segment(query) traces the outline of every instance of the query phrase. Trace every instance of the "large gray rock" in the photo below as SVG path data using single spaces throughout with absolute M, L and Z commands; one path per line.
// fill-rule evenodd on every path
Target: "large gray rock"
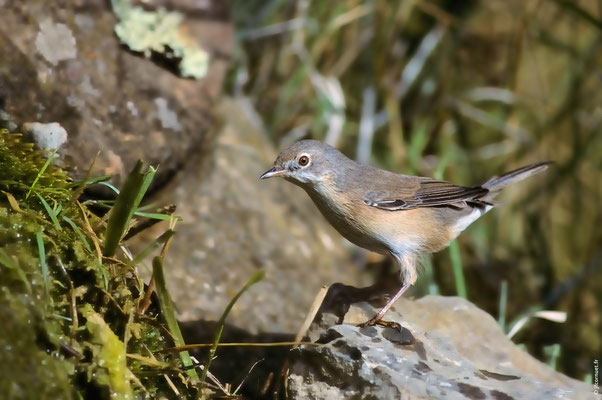
M 270 142 L 250 104 L 244 99 L 226 100 L 220 105 L 218 113 L 224 122 L 211 155 L 200 154 L 188 162 L 189 167 L 155 199 L 160 204 L 177 203 L 177 213 L 183 220 L 178 226 L 165 265 L 168 284 L 182 321 L 217 320 L 231 298 L 257 270 L 265 270 L 265 278 L 238 301 L 227 321 L 250 332 L 297 332 L 321 286 L 338 281 L 356 285 L 365 284 L 366 273 L 352 261 L 341 237 L 323 218 L 303 190 L 283 180 L 259 180 L 260 174 L 270 168 L 278 152 Z M 151 238 L 144 235 L 159 235 L 159 231 L 143 233 L 142 243 Z
M 355 325 L 369 319 L 378 310 L 365 303 L 353 304 L 347 313 L 343 324 L 329 327 L 314 326 L 312 335 L 321 332 L 321 346 L 303 346 L 292 354 L 293 359 L 288 380 L 288 393 L 291 399 L 425 399 L 430 398 L 515 400 L 522 399 L 595 399 L 592 387 L 556 372 L 520 349 L 506 337 L 492 317 L 466 300 L 454 297 L 428 296 L 416 301 L 401 299 L 393 310 L 387 314 L 386 319 L 400 322 L 403 327 L 401 331 L 393 328 L 373 327 L 361 328 Z M 334 320 L 324 313 L 322 321 Z
M 96 153 L 100 151 L 94 174 L 115 175 L 114 182 L 119 184 L 124 174 L 128 173 L 138 159 L 161 166 L 154 184 L 159 185 L 176 173 L 185 163 L 191 153 L 204 151 L 211 146 L 212 138 L 210 134 L 214 121 L 210 111 L 221 91 L 222 83 L 233 46 L 233 30 L 227 19 L 224 4 L 218 1 L 201 2 L 205 5 L 179 4 L 183 17 L 181 29 L 191 41 L 209 54 L 209 70 L 202 80 L 183 79 L 176 74 L 171 65 L 158 55 L 148 58 L 128 50 L 115 35 L 114 28 L 118 21 L 111 8 L 111 1 L 95 0 L 64 2 L 31 0 L 3 2 L 0 13 L 0 126 L 22 131 L 24 122 L 59 123 L 67 132 L 66 140 L 59 150 L 60 159 L 75 177 L 83 177 Z M 154 6 L 175 6 L 165 1 L 155 1 Z

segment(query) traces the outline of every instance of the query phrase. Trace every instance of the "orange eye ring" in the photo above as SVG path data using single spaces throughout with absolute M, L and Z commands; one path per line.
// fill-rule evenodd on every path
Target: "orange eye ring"
M 298 164 L 303 167 L 303 166 L 307 166 L 309 163 L 309 157 L 305 155 L 301 155 L 298 160 Z

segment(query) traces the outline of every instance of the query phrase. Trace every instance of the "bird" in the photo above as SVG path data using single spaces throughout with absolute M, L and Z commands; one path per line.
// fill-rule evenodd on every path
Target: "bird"
M 473 222 L 493 208 L 495 195 L 509 185 L 544 171 L 553 162 L 547 161 L 532 164 L 491 178 L 480 185 L 466 187 L 427 177 L 403 175 L 356 162 L 326 143 L 315 140 L 301 140 L 283 149 L 270 169 L 261 175 L 260 179 L 280 177 L 304 189 L 328 222 L 345 238 L 359 247 L 378 253 L 392 256 L 400 267 L 401 287 L 397 292 L 375 316 L 361 325 L 389 325 L 383 318 L 386 313 L 411 285 L 417 281 L 419 261 L 423 255 L 437 252 L 443 249 Z

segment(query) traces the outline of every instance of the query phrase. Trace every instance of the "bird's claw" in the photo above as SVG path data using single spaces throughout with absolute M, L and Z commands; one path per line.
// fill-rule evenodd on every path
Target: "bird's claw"
M 376 317 L 373 318 L 363 323 L 358 324 L 359 327 L 376 326 L 378 325 L 381 326 L 390 328 L 395 329 L 401 332 L 402 327 L 399 323 L 391 321 L 385 321 L 380 318 Z

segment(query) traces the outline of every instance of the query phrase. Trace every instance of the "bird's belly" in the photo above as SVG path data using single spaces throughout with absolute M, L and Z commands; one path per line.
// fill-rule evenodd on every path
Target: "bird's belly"
M 432 236 L 429 231 L 429 225 L 425 219 L 424 209 L 403 210 L 391 211 L 378 209 L 373 215 L 373 220 L 370 225 L 373 231 L 389 250 L 392 253 L 398 255 L 410 255 L 423 253 L 429 251 L 429 246 Z
M 311 196 L 319 210 L 332 226 L 345 238 L 356 245 L 368 250 L 382 254 L 413 254 L 428 251 L 423 248 L 425 240 L 423 231 L 426 225 L 420 223 L 421 215 L 417 210 L 391 211 L 376 209 L 360 203 L 354 209 L 341 202 L 332 203 L 320 196 Z M 366 207 L 365 212 L 358 210 L 359 207 Z
M 387 244 L 387 242 L 377 235 L 371 235 L 360 229 L 348 225 L 329 221 L 342 236 L 354 244 L 367 250 L 382 254 L 387 254 L 391 252 L 391 248 Z
M 343 237 L 359 247 L 382 254 L 386 254 L 390 252 L 390 248 L 381 240 L 380 236 L 369 230 L 364 222 L 358 220 L 358 214 L 352 211 L 348 205 L 342 202 L 331 201 L 330 198 L 326 199 L 318 194 L 307 191 L 321 213 L 327 220 Z

